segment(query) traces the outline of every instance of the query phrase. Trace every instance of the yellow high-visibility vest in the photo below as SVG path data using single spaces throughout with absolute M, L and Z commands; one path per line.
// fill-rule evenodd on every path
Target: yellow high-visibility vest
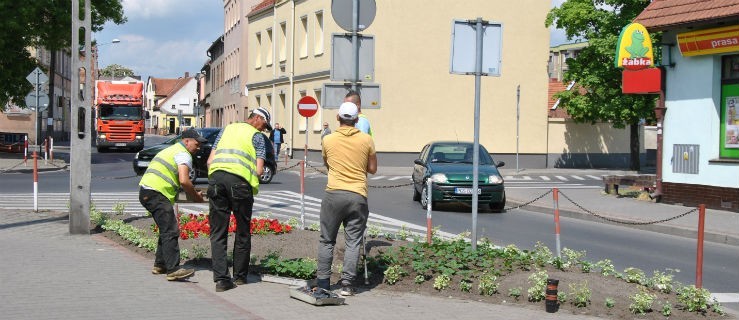
M 173 204 L 180 188 L 179 175 L 177 165 L 174 158 L 176 154 L 183 152 L 189 152 L 181 142 L 179 142 L 161 151 L 153 158 L 141 180 L 139 185 L 154 189 L 169 199 Z
M 259 185 L 259 178 L 256 172 L 256 152 L 252 142 L 253 136 L 259 131 L 248 123 L 234 123 L 225 127 L 217 146 L 216 146 L 214 158 L 209 168 L 209 177 L 216 171 L 224 171 L 244 178 L 252 187 L 252 192 L 254 196 L 258 193 Z

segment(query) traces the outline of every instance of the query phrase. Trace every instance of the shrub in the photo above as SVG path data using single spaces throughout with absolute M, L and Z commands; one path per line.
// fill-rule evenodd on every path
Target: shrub
M 485 273 L 480 277 L 479 281 L 478 288 L 480 295 L 485 295 L 490 296 L 498 292 L 498 288 L 499 284 L 497 282 L 497 277 L 491 274 Z
M 588 303 L 590 303 L 591 294 L 591 290 L 587 287 L 587 281 L 584 281 L 579 284 L 574 283 L 569 285 L 571 299 L 574 306 L 579 307 L 586 307 Z
M 533 302 L 537 302 L 543 300 L 545 296 L 546 284 L 548 276 L 546 271 L 543 270 L 532 274 L 527 278 L 531 286 L 527 291 L 528 295 L 528 300 Z
M 459 287 L 462 292 L 470 292 L 472 287 L 471 281 L 468 279 L 462 279 L 459 284 Z
M 647 312 L 651 311 L 653 302 L 656 297 L 645 290 L 647 289 L 642 289 L 641 291 L 630 297 L 630 299 L 632 302 L 629 306 L 630 311 L 635 314 L 644 314 Z
M 605 303 L 604 303 L 606 307 L 610 309 L 614 307 L 615 305 L 615 300 L 612 298 L 609 297 L 605 299 Z
M 449 286 L 451 280 L 449 276 L 445 274 L 441 274 L 434 279 L 434 283 L 433 285 L 434 289 L 441 291 Z
M 693 285 L 689 286 L 682 287 L 677 290 L 678 297 L 678 301 L 685 306 L 685 309 L 691 312 L 703 312 L 707 311 L 710 304 L 709 302 L 711 299 L 710 293 L 708 290 L 701 288 L 697 288 Z
M 394 284 L 400 280 L 405 274 L 405 272 L 401 266 L 399 265 L 394 265 L 386 269 L 384 273 L 384 281 L 389 284 Z
M 637 268 L 629 267 L 624 270 L 624 280 L 625 280 L 630 283 L 645 284 L 646 280 L 646 278 L 645 273 L 641 270 Z
M 512 297 L 517 301 L 520 298 L 522 289 L 520 287 L 516 287 L 514 288 L 510 288 L 509 291 L 508 295 Z

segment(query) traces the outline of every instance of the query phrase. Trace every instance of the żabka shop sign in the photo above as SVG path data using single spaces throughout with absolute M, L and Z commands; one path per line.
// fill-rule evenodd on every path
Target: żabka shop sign
M 649 68 L 654 66 L 654 62 L 652 42 L 648 32 L 644 26 L 638 23 L 631 23 L 622 29 L 617 45 L 615 63 L 616 67 L 621 67 L 630 70 L 639 70 Z
M 682 56 L 693 56 L 725 53 L 739 51 L 739 25 L 701 30 L 678 34 L 677 39 Z

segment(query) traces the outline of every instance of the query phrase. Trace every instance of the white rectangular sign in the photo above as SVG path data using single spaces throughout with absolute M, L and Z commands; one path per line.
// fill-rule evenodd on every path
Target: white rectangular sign
M 450 59 L 450 73 L 457 74 L 475 74 L 475 68 L 477 49 L 476 24 L 474 20 L 454 20 L 452 24 L 452 45 Z M 483 29 L 482 68 L 482 75 L 487 76 L 500 76 L 501 69 L 502 25 L 498 23 L 482 22 Z

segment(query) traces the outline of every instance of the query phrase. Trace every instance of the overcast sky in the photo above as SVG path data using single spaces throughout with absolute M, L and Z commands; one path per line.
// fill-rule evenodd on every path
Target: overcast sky
M 207 59 L 206 51 L 214 40 L 222 34 L 223 22 L 223 0 L 123 0 L 124 13 L 128 20 L 124 25 L 106 24 L 104 30 L 93 35 L 99 45 L 99 68 L 112 64 L 117 64 L 130 68 L 144 80 L 150 76 L 166 78 L 182 77 L 186 71 L 192 75 L 200 70 Z M 564 33 L 559 30 L 552 30 L 551 45 L 556 45 L 567 42 Z M 558 5 L 566 0 L 552 0 L 552 5 Z M 111 44 L 113 39 L 120 39 L 120 43 Z

